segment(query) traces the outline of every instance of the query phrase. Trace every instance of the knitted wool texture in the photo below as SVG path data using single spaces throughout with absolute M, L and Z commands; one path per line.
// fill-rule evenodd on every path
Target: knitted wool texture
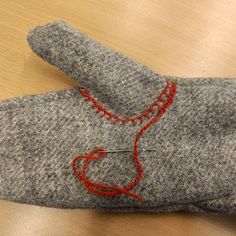
M 34 28 L 28 35 L 28 42 L 33 51 L 51 64 L 56 66 L 84 88 L 66 90 L 38 95 L 14 98 L 0 102 L 0 198 L 27 203 L 60 208 L 96 208 L 117 211 L 174 211 L 215 212 L 236 214 L 236 80 L 224 78 L 194 78 L 188 79 L 159 75 L 148 68 L 90 39 L 85 35 L 77 31 L 62 21 Z M 135 134 L 160 111 L 157 107 L 142 118 L 143 123 L 137 118 L 135 122 L 127 118 L 139 116 L 144 113 L 166 88 L 168 81 L 172 81 L 163 100 L 167 100 L 173 84 L 177 86 L 172 103 L 167 107 L 164 114 L 143 133 L 138 142 L 138 158 L 143 169 L 142 177 L 135 187 L 129 191 L 140 196 L 142 201 L 121 193 L 114 196 L 105 196 L 89 192 L 85 185 L 72 170 L 71 163 L 77 155 L 86 155 L 96 148 L 108 150 L 127 148 L 133 150 Z M 109 153 L 101 160 L 91 160 L 87 168 L 86 177 L 94 182 L 122 188 L 134 180 L 138 171 L 133 158 L 133 152 L 125 153 Z M 81 169 L 85 161 L 81 159 L 76 166 Z M 144 148 L 156 149 L 156 151 L 140 151 Z M 107 113 L 98 108 L 97 104 L 103 107 Z M 131 121 L 122 123 L 123 119 Z

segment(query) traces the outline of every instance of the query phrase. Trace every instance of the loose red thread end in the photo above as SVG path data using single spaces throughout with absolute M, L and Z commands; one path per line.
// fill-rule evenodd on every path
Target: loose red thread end
M 97 113 L 102 110 L 103 114 L 99 117 L 105 117 L 109 120 L 113 120 L 112 123 L 113 124 L 120 122 L 123 124 L 130 122 L 135 126 L 138 119 L 141 123 L 143 117 L 149 118 L 150 113 L 152 113 L 157 107 L 156 115 L 152 118 L 144 125 L 141 127 L 135 136 L 133 147 L 133 159 L 138 171 L 136 178 L 127 186 L 123 188 L 116 187 L 102 184 L 91 181 L 85 177 L 88 165 L 91 160 L 99 160 L 105 157 L 107 153 L 103 148 L 95 149 L 87 155 L 80 155 L 74 158 L 72 162 L 72 167 L 73 171 L 80 179 L 84 184 L 85 188 L 89 191 L 99 195 L 108 196 L 115 196 L 121 194 L 125 194 L 133 198 L 138 200 L 142 200 L 141 196 L 134 194 L 130 192 L 140 181 L 143 175 L 143 169 L 141 164 L 138 158 L 138 142 L 144 131 L 146 130 L 160 118 L 162 117 L 166 110 L 173 102 L 176 92 L 176 84 L 171 81 L 166 81 L 166 85 L 164 89 L 157 99 L 146 111 L 139 115 L 135 117 L 129 118 L 121 118 L 113 114 L 105 108 L 98 104 L 96 100 L 90 95 L 89 91 L 82 87 L 80 91 L 83 97 L 85 97 L 85 101 L 90 101 L 93 108 L 97 109 Z M 81 172 L 77 169 L 76 163 L 82 159 L 86 159 Z M 165 97 L 166 99 L 162 98 Z
M 106 196 L 113 196 L 121 194 L 125 194 L 133 198 L 138 200 L 142 200 L 142 197 L 138 195 L 134 194 L 129 191 L 132 188 L 128 187 L 124 188 L 115 187 L 98 183 L 91 181 L 85 176 L 89 162 L 92 160 L 99 160 L 105 157 L 107 153 L 104 149 L 95 149 L 87 155 L 80 155 L 75 158 L 72 162 L 72 168 L 75 174 L 83 181 L 84 185 L 88 190 L 90 192 L 97 193 L 95 194 Z M 81 172 L 79 172 L 76 165 L 79 160 L 82 160 L 80 159 L 84 159 L 86 160 L 84 164 Z M 141 166 L 138 167 L 139 171 L 139 176 L 141 177 L 143 171 Z M 136 186 L 138 182 L 136 179 L 131 185 Z

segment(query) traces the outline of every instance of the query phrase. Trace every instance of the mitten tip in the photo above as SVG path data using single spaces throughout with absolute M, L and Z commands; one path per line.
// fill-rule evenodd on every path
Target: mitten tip
M 59 20 L 54 22 L 38 26 L 29 31 L 27 35 L 27 40 L 30 47 L 33 51 L 34 52 L 39 56 L 50 63 L 53 64 L 54 60 L 58 53 L 55 49 L 55 47 L 59 42 L 57 41 L 61 40 L 61 36 L 71 27 L 63 20 Z

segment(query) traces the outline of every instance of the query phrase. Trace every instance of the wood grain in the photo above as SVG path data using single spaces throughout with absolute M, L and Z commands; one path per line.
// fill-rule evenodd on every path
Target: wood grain
M 35 26 L 60 19 L 64 19 L 74 26 L 94 39 L 148 66 L 162 74 L 175 75 L 187 77 L 205 76 L 234 77 L 236 72 L 236 2 L 232 0 L 155 0 L 120 1 L 112 0 L 66 0 L 40 0 L 15 1 L 0 0 L 0 67 L 1 71 L 0 82 L 0 100 L 16 96 L 26 95 L 58 90 L 75 86 L 73 82 L 56 69 L 44 62 L 32 53 L 26 42 L 26 33 Z M 60 210 L 0 201 L 0 235 L 46 236 L 103 235 L 164 235 L 176 235 L 227 236 L 236 235 L 236 218 L 232 216 L 207 216 L 183 213 L 157 214 L 105 213 L 86 210 Z

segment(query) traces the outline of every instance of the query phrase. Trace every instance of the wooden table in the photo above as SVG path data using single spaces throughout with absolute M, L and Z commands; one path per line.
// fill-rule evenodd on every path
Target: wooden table
M 94 39 L 148 66 L 162 74 L 194 77 L 199 76 L 211 77 L 210 76 L 232 77 L 236 75 L 236 2 L 232 0 L 177 0 L 136 0 L 99 0 L 55 0 L 45 1 L 29 0 L 25 1 L 17 0 L 12 1 L 0 0 L 0 99 L 4 99 L 22 95 L 36 94 L 76 86 L 73 82 L 56 69 L 44 62 L 32 53 L 27 44 L 26 37 L 27 32 L 35 26 L 59 19 L 64 19 L 74 26 Z M 207 216 L 183 213 L 157 214 L 107 213 L 85 210 L 67 210 L 53 209 L 0 201 L 0 235 L 48 236 L 101 235 L 160 235 L 164 236 L 179 235 L 223 236 L 236 235 L 236 218 L 232 216 Z

